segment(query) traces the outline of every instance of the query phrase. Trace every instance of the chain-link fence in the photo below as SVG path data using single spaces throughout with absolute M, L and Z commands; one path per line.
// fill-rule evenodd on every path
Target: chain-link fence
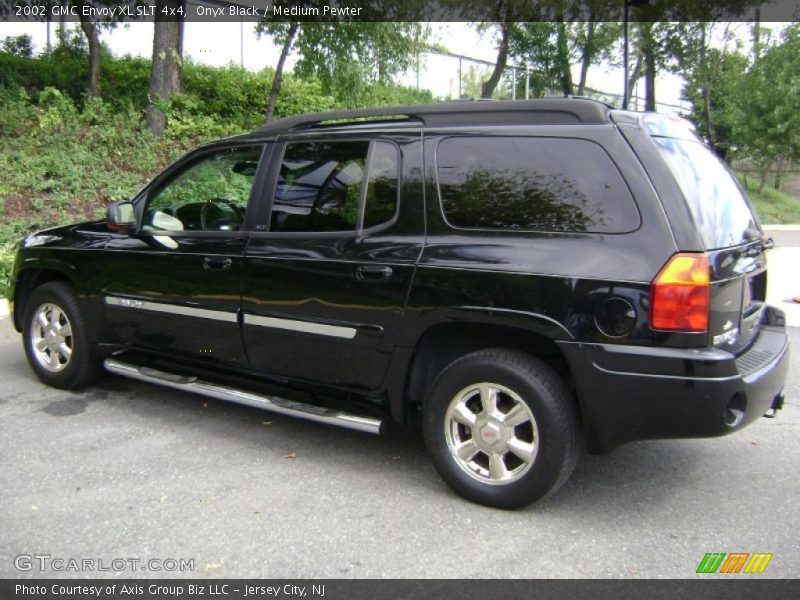
M 476 99 L 482 97 L 482 85 L 490 76 L 495 66 L 493 62 L 441 50 L 429 50 L 418 55 L 415 64 L 403 78 L 402 83 L 421 89 L 427 89 L 436 97 L 453 99 Z M 561 96 L 563 92 L 546 84 L 536 71 L 528 67 L 508 64 L 505 69 L 502 76 L 492 95 L 492 99 L 522 99 L 549 96 Z M 582 95 L 616 106 L 622 106 L 622 94 L 586 87 Z M 679 104 L 656 102 L 658 112 L 685 114 L 689 113 L 691 108 L 688 102 Z M 628 107 L 633 110 L 644 110 L 645 98 L 638 93 L 641 82 L 633 88 Z

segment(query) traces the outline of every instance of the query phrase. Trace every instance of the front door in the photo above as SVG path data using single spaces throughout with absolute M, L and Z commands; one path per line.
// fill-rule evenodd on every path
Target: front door
M 109 241 L 106 254 L 114 263 L 113 275 L 104 285 L 104 306 L 109 324 L 122 343 L 157 353 L 232 363 L 246 364 L 239 328 L 242 261 L 249 234 L 246 227 L 247 211 L 256 174 L 264 149 L 263 145 L 233 145 L 229 144 L 191 154 L 157 180 L 136 202 L 140 223 L 136 233 L 115 235 Z

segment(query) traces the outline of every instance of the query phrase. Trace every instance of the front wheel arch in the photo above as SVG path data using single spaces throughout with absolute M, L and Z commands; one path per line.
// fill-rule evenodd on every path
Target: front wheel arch
M 84 386 L 94 381 L 102 371 L 99 359 L 94 352 L 88 329 L 74 287 L 68 282 L 57 280 L 47 282 L 33 289 L 23 307 L 21 323 L 24 348 L 30 367 L 43 383 L 61 389 L 73 389 Z
M 64 273 L 55 269 L 43 268 L 28 268 L 20 271 L 16 279 L 13 298 L 14 305 L 12 318 L 15 330 L 22 333 L 22 319 L 25 308 L 32 292 L 38 287 L 51 282 L 61 281 L 74 287 L 74 283 L 72 279 Z

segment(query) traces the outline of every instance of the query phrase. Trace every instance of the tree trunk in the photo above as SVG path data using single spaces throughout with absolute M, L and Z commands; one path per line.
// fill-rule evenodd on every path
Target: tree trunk
M 100 47 L 98 26 L 85 17 L 81 13 L 80 20 L 80 25 L 88 41 L 89 53 L 87 95 L 91 97 L 99 96 L 100 55 Z
M 179 94 L 184 94 L 183 69 L 184 45 L 184 37 L 185 21 L 181 18 L 178 22 L 178 34 L 177 49 L 178 63 L 173 75 L 173 79 L 174 93 Z M 183 9 L 183 14 L 187 14 L 187 0 L 179 0 L 179 4 Z
M 501 36 L 496 63 L 493 71 L 490 77 L 482 84 L 481 93 L 481 98 L 491 98 L 501 78 L 506 66 L 509 48 L 510 24 L 506 22 L 499 23 L 501 31 Z
M 711 87 L 709 75 L 709 67 L 707 61 L 706 38 L 706 25 L 701 23 L 700 63 L 700 68 L 702 79 L 702 84 L 701 91 L 703 102 L 703 114 L 710 143 L 718 155 L 722 156 L 718 144 L 717 136 L 711 108 Z
M 180 60 L 179 53 L 179 38 L 180 29 L 178 21 L 170 21 L 168 17 L 160 12 L 164 7 L 177 10 L 181 5 L 182 0 L 158 0 L 156 6 L 156 13 L 154 27 L 153 52 L 149 93 L 150 102 L 146 115 L 146 123 L 148 128 L 154 135 L 161 136 L 166 128 L 166 116 L 163 107 L 179 89 L 178 81 Z
M 292 47 L 295 38 L 299 29 L 299 22 L 292 22 L 283 45 L 279 59 L 276 68 L 265 114 L 265 118 L 267 122 L 272 120 L 276 103 L 282 83 L 282 75 L 285 62 Z
M 776 165 L 775 169 L 775 173 L 773 186 L 775 190 L 780 190 L 783 178 L 784 172 L 784 160 L 779 160 Z
M 586 24 L 586 43 L 583 52 L 580 78 L 577 91 L 577 95 L 581 96 L 585 94 L 586 83 L 589 69 L 591 65 L 594 53 L 594 35 L 597 23 L 593 21 L 594 16 L 590 13 L 589 20 Z
M 652 35 L 653 23 L 642 23 L 642 51 L 645 69 L 645 110 L 655 112 L 656 108 L 655 90 L 656 66 L 654 46 L 654 41 Z
M 560 75 L 562 91 L 565 96 L 571 96 L 574 92 L 571 72 L 567 39 L 566 26 L 563 20 L 563 15 L 560 15 L 560 19 L 557 25 L 557 42 L 558 58 Z
M 770 161 L 766 161 L 760 165 L 760 178 L 758 192 L 759 195 L 763 194 L 767 179 L 771 163 Z
M 761 17 L 760 8 L 756 8 L 754 16 L 753 35 L 753 63 L 755 66 L 758 62 L 760 53 L 760 19 Z
M 633 69 L 631 70 L 628 82 L 628 101 L 633 97 L 633 91 L 638 81 L 641 77 L 643 73 L 643 62 L 641 53 L 637 53 L 636 62 Z M 638 110 L 638 100 L 637 105 L 633 110 Z

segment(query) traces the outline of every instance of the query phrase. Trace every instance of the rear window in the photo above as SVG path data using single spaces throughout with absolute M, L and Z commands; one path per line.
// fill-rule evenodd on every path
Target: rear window
M 439 187 L 443 213 L 449 224 L 458 228 L 531 231 L 623 233 L 635 230 L 640 224 L 638 209 L 616 166 L 601 147 L 587 140 L 557 138 L 470 136 L 445 138 L 438 146 L 436 158 Z
M 667 137 L 653 137 L 654 141 L 676 179 L 687 201 L 707 249 L 714 249 L 734 246 L 758 237 L 760 233 L 754 214 L 746 197 L 725 164 L 703 142 Z

